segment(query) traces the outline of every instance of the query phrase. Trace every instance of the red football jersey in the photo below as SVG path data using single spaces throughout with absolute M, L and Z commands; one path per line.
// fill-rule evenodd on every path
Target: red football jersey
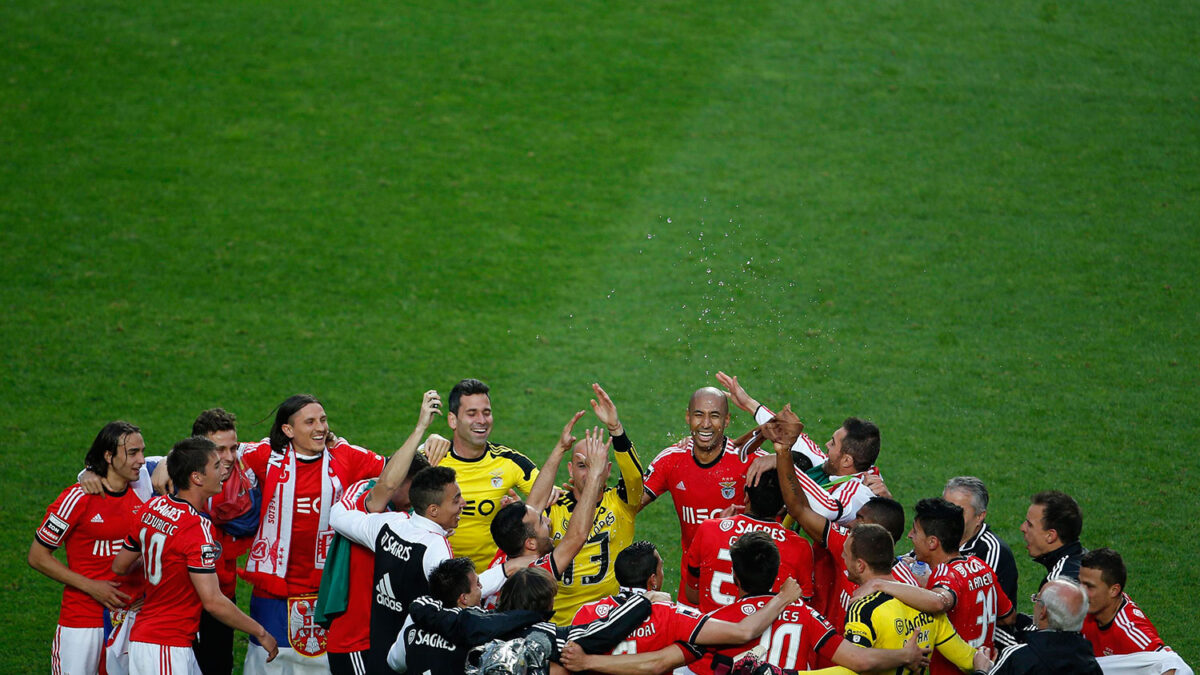
M 799 583 L 804 597 L 811 598 L 814 592 L 812 547 L 807 540 L 775 521 L 764 520 L 743 514 L 728 518 L 708 520 L 700 525 L 684 556 L 687 578 L 698 579 L 699 599 L 698 605 L 701 612 L 709 612 L 736 601 L 739 592 L 733 582 L 731 558 L 729 548 L 742 534 L 752 531 L 766 531 L 777 544 L 780 554 L 780 569 L 773 590 L 777 592 L 785 579 L 791 577 Z
M 689 437 L 679 443 L 664 450 L 648 465 L 644 479 L 644 488 L 654 499 L 669 492 L 677 512 L 681 533 L 681 547 L 686 550 L 687 543 L 693 539 L 701 522 L 718 516 L 727 506 L 744 504 L 744 488 L 746 472 L 757 455 L 752 455 L 742 462 L 737 448 L 730 439 L 726 438 L 724 451 L 710 464 L 700 465 L 693 455 L 693 440 Z M 682 598 L 684 589 L 682 578 L 677 598 Z
M 852 602 L 852 596 L 859 586 L 849 580 L 842 555 L 849 531 L 842 527 L 831 523 L 827 526 L 825 534 L 825 545 L 831 557 L 834 568 L 834 594 L 829 603 L 829 620 L 840 632 L 844 629 L 847 611 Z M 895 564 L 892 569 L 893 580 L 919 587 L 918 581 L 905 564 Z
M 986 562 L 975 556 L 954 558 L 933 568 L 928 584 L 929 589 L 940 587 L 951 591 L 955 597 L 955 605 L 947 614 L 947 618 L 963 640 L 975 647 L 993 647 L 994 631 L 997 617 L 1007 615 L 1012 609 L 1011 602 L 1000 588 L 995 573 Z M 932 658 L 930 672 L 936 675 L 955 675 L 961 671 L 938 652 Z
M 296 473 L 292 514 L 291 550 L 288 556 L 287 577 L 287 592 L 292 595 L 318 592 L 322 570 L 317 568 L 317 557 L 324 558 L 324 550 L 332 540 L 333 531 L 330 527 L 320 533 L 320 521 L 322 486 L 322 457 L 304 458 L 297 455 L 294 464 Z M 384 466 L 384 459 L 372 451 L 343 442 L 325 451 L 331 454 L 330 468 L 340 481 L 333 493 L 333 499 L 341 499 L 342 489 L 360 480 L 379 476 Z M 264 441 L 257 444 L 247 445 L 241 457 L 245 466 L 253 472 L 259 485 L 264 487 L 262 513 L 265 518 L 272 495 L 266 493 L 268 470 L 273 456 L 269 442 Z M 318 548 L 323 551 L 318 557 Z M 279 453 L 275 453 L 278 462 Z
M 693 662 L 703 654 L 703 650 L 693 644 L 704 620 L 703 615 L 688 607 L 666 602 L 652 603 L 650 616 L 623 641 L 612 650 L 611 654 L 643 654 L 653 652 L 673 644 L 679 644 L 687 663 Z M 572 625 L 581 625 L 603 618 L 622 603 L 610 596 L 601 600 L 583 604 L 572 620 Z
M 690 666 L 695 675 L 713 675 L 716 665 L 723 663 L 730 664 L 735 657 L 759 644 L 766 649 L 766 661 L 781 668 L 803 670 L 815 668 L 818 655 L 830 660 L 843 640 L 834 627 L 817 612 L 801 600 L 787 607 L 757 641 L 713 650 Z M 775 596 L 764 595 L 743 598 L 705 615 L 706 618 L 737 622 L 768 603 Z
M 176 647 L 191 647 L 198 630 L 202 605 L 189 573 L 216 573 L 216 566 L 221 550 L 213 535 L 210 521 L 186 502 L 171 495 L 154 497 L 143 508 L 138 522 L 125 542 L 125 548 L 141 553 L 144 571 L 148 584 L 145 603 L 136 620 L 130 637 L 132 641 Z
M 112 570 L 112 562 L 121 548 L 125 537 L 131 530 L 143 505 L 142 500 L 128 487 L 120 493 L 106 493 L 99 495 L 87 495 L 77 483 L 62 492 L 49 507 L 35 537 L 41 544 L 53 550 L 65 545 L 68 568 L 90 579 L 122 581 L 119 590 L 136 599 L 143 591 L 142 575 L 117 576 Z M 103 628 L 105 608 L 86 593 L 69 586 L 64 586 L 59 618 L 60 626 L 76 628 Z
M 1123 594 L 1122 603 L 1113 620 L 1105 626 L 1100 626 L 1093 615 L 1089 615 L 1085 618 L 1082 633 L 1092 645 L 1095 657 L 1117 655 L 1160 650 L 1165 647 L 1155 628 L 1142 611 L 1127 595 Z
M 366 650 L 369 646 L 370 613 L 372 602 L 372 575 L 368 573 L 350 573 L 348 582 L 346 611 L 330 622 L 327 634 L 327 651 L 342 654 Z M 369 491 L 370 480 L 361 480 L 347 488 L 341 500 L 342 504 L 348 509 L 365 512 L 365 500 Z M 374 570 L 374 555 L 372 551 L 358 544 L 350 542 L 350 570 Z

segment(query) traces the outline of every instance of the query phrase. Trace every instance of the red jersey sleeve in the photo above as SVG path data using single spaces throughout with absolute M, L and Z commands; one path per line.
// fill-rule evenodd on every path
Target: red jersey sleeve
M 341 505 L 348 510 L 366 512 L 365 502 L 366 498 L 370 491 L 371 487 L 370 480 L 366 479 L 354 483 L 347 488 L 340 501 Z
M 666 492 L 669 484 L 671 461 L 668 448 L 653 459 L 648 466 L 643 479 L 643 488 L 652 498 L 656 498 Z
M 264 441 L 257 444 L 250 444 L 243 452 L 241 458 L 245 467 L 253 473 L 259 485 L 262 485 L 266 478 L 266 471 L 271 452 L 270 442 Z
M 216 573 L 216 561 L 220 556 L 221 551 L 213 536 L 211 525 L 207 519 L 199 519 L 193 527 L 187 531 L 184 551 L 189 572 Z
M 339 462 L 343 462 L 348 472 L 348 480 L 355 481 L 379 476 L 385 464 L 384 458 L 376 453 L 365 448 L 347 443 L 344 440 L 329 450 L 335 452 Z
M 80 486 L 76 484 L 64 490 L 48 508 L 45 516 L 35 535 L 38 541 L 52 549 L 56 549 L 61 546 L 73 526 L 84 509 L 78 508 L 80 504 L 87 496 Z
M 836 559 L 840 559 L 842 555 L 845 542 L 848 537 L 847 530 L 831 522 L 827 522 L 824 534 L 824 546 Z

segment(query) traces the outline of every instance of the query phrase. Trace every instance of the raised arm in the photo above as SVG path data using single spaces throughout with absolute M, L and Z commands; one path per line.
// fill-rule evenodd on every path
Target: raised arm
M 611 469 L 611 465 L 608 460 L 608 444 L 604 442 L 601 431 L 597 430 L 594 436 L 591 430 L 586 432 L 581 448 L 587 468 L 587 480 L 581 493 L 580 498 L 572 512 L 564 537 L 555 547 L 552 553 L 556 570 L 564 570 L 570 565 L 584 545 L 591 532 L 595 517 L 595 512 L 606 486 Z
M 814 511 L 810 506 L 808 498 L 801 487 L 792 463 L 790 446 L 780 443 L 774 443 L 776 455 L 777 469 L 782 494 L 789 515 L 798 522 L 807 534 L 816 542 L 823 542 L 825 529 L 830 521 Z
M 549 505 L 554 490 L 557 473 L 564 455 L 573 448 L 577 440 L 573 433 L 573 428 L 580 418 L 584 415 L 584 411 L 580 410 L 572 417 L 564 427 L 556 444 L 535 479 L 526 500 L 527 505 L 539 512 L 544 511 Z
M 429 390 L 424 394 L 416 426 L 409 436 L 387 462 L 375 485 L 366 497 L 365 506 L 368 512 L 382 512 L 407 476 L 413 458 L 424 434 L 435 416 L 441 413 L 441 401 L 437 390 Z
M 611 436 L 621 477 L 619 493 L 626 506 L 635 514 L 648 502 L 644 489 L 643 478 L 644 468 L 641 464 L 633 444 L 626 434 L 614 404 L 609 396 L 598 383 L 593 383 L 592 388 L 597 397 L 591 400 L 591 405 L 596 415 L 605 426 Z
M 721 385 L 725 388 L 727 394 L 732 402 L 743 411 L 754 414 L 761 404 L 755 399 L 751 397 L 739 383 L 737 377 L 728 375 L 723 372 L 718 372 L 716 378 Z

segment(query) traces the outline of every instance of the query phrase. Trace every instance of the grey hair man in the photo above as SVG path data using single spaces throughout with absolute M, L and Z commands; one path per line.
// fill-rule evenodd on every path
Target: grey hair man
M 994 532 L 985 520 L 988 508 L 989 494 L 986 485 L 979 478 L 972 476 L 960 476 L 949 479 L 941 497 L 963 509 L 964 527 L 963 539 L 958 550 L 965 556 L 973 555 L 985 561 L 995 572 L 1001 589 L 1015 606 L 1017 601 L 1018 569 L 1010 546 Z
M 1027 634 L 1025 643 L 1007 648 L 1002 652 L 991 673 L 1005 675 L 1056 675 L 1062 673 L 1074 673 L 1082 675 L 1101 675 L 1102 671 L 1092 653 L 1092 646 L 1080 633 L 1088 608 L 1087 595 L 1079 584 L 1071 578 L 1060 578 L 1049 581 L 1044 585 L 1035 600 L 1034 617 L 1038 630 Z

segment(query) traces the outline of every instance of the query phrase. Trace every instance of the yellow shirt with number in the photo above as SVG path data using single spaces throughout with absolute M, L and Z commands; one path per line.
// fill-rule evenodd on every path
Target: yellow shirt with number
M 455 469 L 457 483 L 462 491 L 465 504 L 459 524 L 449 539 L 455 556 L 466 556 L 472 558 L 479 573 L 486 569 L 498 549 L 490 533 L 490 524 L 500 506 L 500 500 L 513 488 L 527 495 L 538 474 L 537 466 L 524 455 L 510 448 L 489 441 L 483 454 L 477 459 L 465 459 L 456 455 L 452 449 L 439 465 Z
M 552 621 L 559 626 L 569 625 L 576 612 L 583 604 L 617 593 L 619 589 L 613 566 L 617 554 L 633 542 L 635 517 L 639 509 L 643 491 L 642 477 L 643 469 L 632 444 L 625 435 L 613 439 L 614 453 L 621 477 L 616 486 L 605 490 L 597 508 L 589 538 L 570 566 L 563 572 L 555 602 L 555 612 Z M 548 508 L 553 542 L 557 544 L 565 535 L 576 501 L 572 494 L 566 493 Z

